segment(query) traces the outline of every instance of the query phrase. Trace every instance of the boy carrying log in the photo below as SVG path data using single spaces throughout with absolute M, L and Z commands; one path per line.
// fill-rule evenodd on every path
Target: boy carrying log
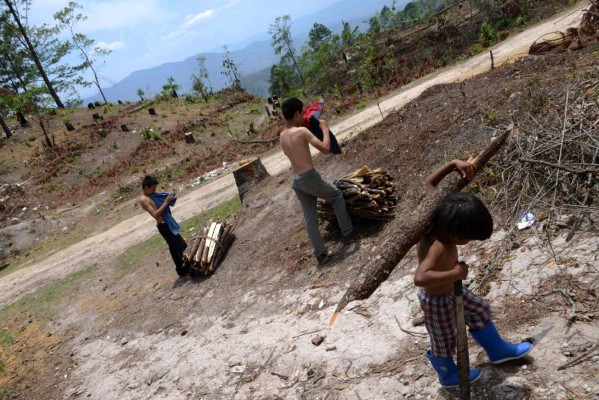
M 431 342 L 431 348 L 427 351 L 426 356 L 436 371 L 441 385 L 447 388 L 459 387 L 457 367 L 452 357 L 456 349 L 455 297 L 453 293 L 454 281 L 466 279 L 469 266 L 458 259 L 457 245 L 464 245 L 473 240 L 485 240 L 491 236 L 493 229 L 493 220 L 486 206 L 470 192 L 458 192 L 447 196 L 434 212 L 430 228 L 419 243 L 417 248 L 419 263 L 414 278 L 415 285 L 419 287 L 418 295 L 424 315 L 425 323 Z M 491 310 L 486 300 L 463 288 L 464 317 L 473 338 L 484 348 L 492 363 L 496 364 L 523 357 L 529 353 L 532 348 L 531 343 L 526 342 L 515 344 L 505 342 L 498 333 L 491 319 Z M 469 182 L 474 176 L 474 165 L 460 160 L 453 160 L 436 171 L 426 181 L 426 195 L 430 195 L 445 176 L 456 170 Z M 481 376 L 480 369 L 471 369 L 469 381 L 474 382 Z
M 325 246 L 319 231 L 317 209 L 317 198 L 321 198 L 333 204 L 334 210 L 345 241 L 349 240 L 353 232 L 353 227 L 342 192 L 332 183 L 323 179 L 315 169 L 309 147 L 309 143 L 324 154 L 328 154 L 330 150 L 330 132 L 326 120 L 320 118 L 320 126 L 324 137 L 320 140 L 303 126 L 303 104 L 298 98 L 289 98 L 283 102 L 281 109 L 286 122 L 286 128 L 280 133 L 280 143 L 283 151 L 290 161 L 293 173 L 292 180 L 292 187 L 301 204 L 304 216 L 305 225 L 309 239 L 313 248 L 313 253 L 320 265 L 325 264 L 331 256 Z
M 142 181 L 142 188 L 143 192 L 139 199 L 142 208 L 150 214 L 157 222 L 157 228 L 169 247 L 169 251 L 176 267 L 176 271 L 179 276 L 183 276 L 189 272 L 189 268 L 183 267 L 183 253 L 187 246 L 185 241 L 180 234 L 180 229 L 178 224 L 172 215 L 170 209 L 176 202 L 176 197 L 175 193 L 161 192 L 156 192 L 158 181 L 154 176 L 147 175 Z

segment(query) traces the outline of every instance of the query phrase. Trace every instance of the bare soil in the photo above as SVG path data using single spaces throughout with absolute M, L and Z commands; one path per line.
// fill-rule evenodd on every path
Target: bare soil
M 264 155 L 265 163 L 273 176 L 254 187 L 234 219 L 237 238 L 219 269 L 211 277 L 177 279 L 166 247 L 148 250 L 124 265 L 118 255 L 155 232 L 147 215 L 140 214 L 131 201 L 116 202 L 96 213 L 101 196 L 63 214 L 78 212 L 80 223 L 68 227 L 72 235 L 85 235 L 124 220 L 103 235 L 94 235 L 65 251 L 41 258 L 0 278 L 3 304 L 14 303 L 3 310 L 0 331 L 0 399 L 63 399 L 68 398 L 117 399 L 402 399 L 458 399 L 458 393 L 441 389 L 424 355 L 429 343 L 420 316 L 412 275 L 416 265 L 413 253 L 397 266 L 390 278 L 366 301 L 351 303 L 331 330 L 325 327 L 347 285 L 370 258 L 378 256 L 383 239 L 399 225 L 404 210 L 412 210 L 421 198 L 423 179 L 442 162 L 478 151 L 502 126 L 534 117 L 545 129 L 554 129 L 565 104 L 548 101 L 541 107 L 532 107 L 537 99 L 553 99 L 556 93 L 566 93 L 581 76 L 597 91 L 599 50 L 595 44 L 580 51 L 529 57 L 479 75 L 475 63 L 442 72 L 414 85 L 471 79 L 432 86 L 417 98 L 407 88 L 381 105 L 387 117 L 375 126 L 376 107 L 359 117 L 340 122 L 335 128 L 347 139 L 342 156 L 317 157 L 316 168 L 330 180 L 365 165 L 384 168 L 398 180 L 401 196 L 399 218 L 386 224 L 358 222 L 359 241 L 343 247 L 335 230 L 324 236 L 335 257 L 324 267 L 316 267 L 304 230 L 300 207 L 290 188 L 288 168 L 279 154 Z M 469 286 L 486 294 L 494 310 L 494 319 L 505 338 L 515 341 L 534 336 L 538 343 L 529 358 L 499 366 L 491 365 L 477 344 L 470 342 L 472 364 L 483 369 L 484 377 L 473 386 L 473 399 L 599 399 L 599 354 L 589 354 L 581 363 L 559 371 L 558 367 L 599 343 L 597 283 L 599 245 L 596 208 L 567 243 L 564 238 L 572 231 L 572 223 L 550 224 L 550 217 L 525 231 L 514 230 L 513 190 L 501 191 L 503 182 L 486 170 L 472 186 L 491 205 L 497 228 L 491 240 L 464 246 L 460 255 L 472 268 Z M 234 195 L 230 174 L 181 196 L 173 214 L 183 220 Z M 54 277 L 68 276 L 54 291 L 41 290 L 17 300 Z M 561 216 L 573 212 L 565 208 L 537 208 L 534 213 Z M 310 342 L 317 334 L 326 337 L 319 347 Z M 520 37 L 524 46 L 541 35 Z M 509 59 L 508 44 L 497 52 Z M 518 43 L 511 43 L 512 55 L 521 50 Z M 358 135 L 354 127 L 370 126 Z

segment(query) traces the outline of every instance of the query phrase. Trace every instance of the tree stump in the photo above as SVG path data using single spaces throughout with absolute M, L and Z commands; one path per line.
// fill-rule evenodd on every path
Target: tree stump
M 239 193 L 240 200 L 243 202 L 245 196 L 256 182 L 258 182 L 269 176 L 269 175 L 259 157 L 245 160 L 241 162 L 239 168 L 233 171 L 234 176 Z
M 121 124 L 121 130 L 124 132 L 129 132 L 129 129 L 127 125 L 125 124 Z
M 95 121 L 99 120 L 103 120 L 103 117 L 98 114 L 99 113 L 94 113 L 92 116 L 94 120 Z
M 149 108 L 148 110 L 150 115 L 157 115 L 157 114 L 154 108 Z
M 191 143 L 195 143 L 195 139 L 192 132 L 186 132 L 184 135 L 185 142 L 191 144 Z
M 75 128 L 71 122 L 65 122 L 65 125 L 68 131 L 72 131 L 76 129 Z
M 93 103 L 88 103 L 87 107 L 89 108 L 87 109 L 95 109 L 95 107 Z

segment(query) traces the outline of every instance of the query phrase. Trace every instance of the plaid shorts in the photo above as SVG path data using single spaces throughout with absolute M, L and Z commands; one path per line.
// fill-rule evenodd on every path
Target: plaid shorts
M 424 315 L 425 324 L 430 337 L 432 354 L 437 357 L 449 357 L 453 355 L 456 349 L 455 297 L 453 293 L 440 296 L 433 296 L 427 293 L 423 289 L 419 289 L 418 296 Z M 473 330 L 483 329 L 491 319 L 491 311 L 487 302 L 481 297 L 474 294 L 466 288 L 463 288 L 463 296 L 464 312 L 466 325 Z

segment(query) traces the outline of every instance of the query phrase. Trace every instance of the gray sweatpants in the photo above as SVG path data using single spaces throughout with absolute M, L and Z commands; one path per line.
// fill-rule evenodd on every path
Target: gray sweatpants
M 349 235 L 353 230 L 351 219 L 348 213 L 342 192 L 334 185 L 330 182 L 322 178 L 318 172 L 312 169 L 303 173 L 292 176 L 292 187 L 296 194 L 301 204 L 304 216 L 305 224 L 308 236 L 313 248 L 313 254 L 317 257 L 326 254 L 327 250 L 321 237 L 318 224 L 317 207 L 317 197 L 333 204 L 337 219 L 343 236 Z

